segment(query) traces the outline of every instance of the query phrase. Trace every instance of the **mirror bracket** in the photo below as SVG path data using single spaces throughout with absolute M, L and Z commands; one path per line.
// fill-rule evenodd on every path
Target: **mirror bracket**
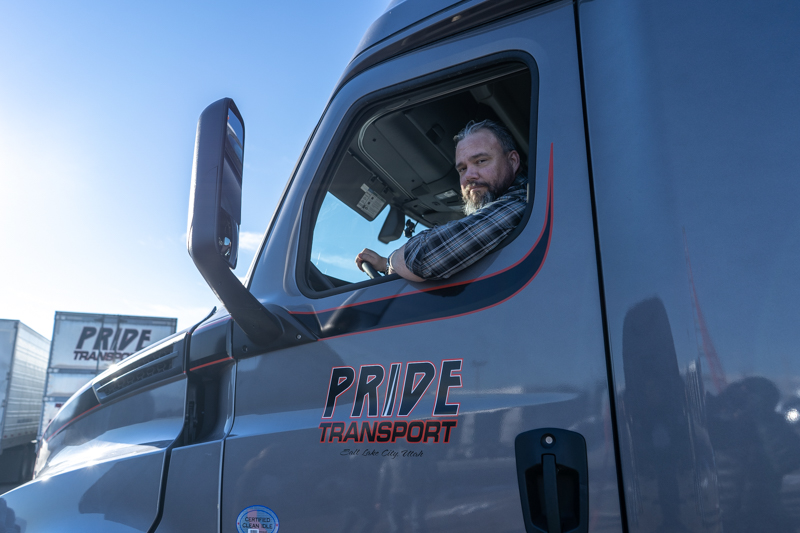
M 252 342 L 263 346 L 270 345 L 284 334 L 285 328 L 281 320 L 264 306 L 241 282 L 232 271 L 238 261 L 239 228 L 241 221 L 241 201 L 244 143 L 244 122 L 232 98 L 224 98 L 209 105 L 203 112 L 198 121 L 193 162 L 187 234 L 187 248 L 198 270 L 234 320 Z

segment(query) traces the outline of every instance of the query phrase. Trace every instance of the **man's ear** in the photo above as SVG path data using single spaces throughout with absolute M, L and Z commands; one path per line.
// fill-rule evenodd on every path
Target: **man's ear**
M 514 176 L 516 176 L 519 170 L 520 166 L 520 156 L 516 150 L 510 150 L 507 155 L 508 159 L 512 166 Z

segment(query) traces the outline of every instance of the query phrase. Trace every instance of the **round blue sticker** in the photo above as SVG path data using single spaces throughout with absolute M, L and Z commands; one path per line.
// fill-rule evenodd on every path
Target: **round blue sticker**
M 238 516 L 237 521 L 237 529 L 238 533 L 277 533 L 279 529 L 279 523 L 277 515 L 270 509 L 264 506 L 259 505 L 256 505 L 245 508 Z

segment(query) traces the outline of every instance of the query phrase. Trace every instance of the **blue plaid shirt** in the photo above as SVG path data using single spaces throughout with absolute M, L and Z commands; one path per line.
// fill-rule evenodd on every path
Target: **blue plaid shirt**
M 404 251 L 404 257 L 407 267 L 415 274 L 427 280 L 436 280 L 445 279 L 478 261 L 498 245 L 520 222 L 525 211 L 527 203 L 527 177 L 520 174 L 506 192 L 495 201 L 483 207 L 473 214 L 437 227 L 422 232 L 407 241 Z

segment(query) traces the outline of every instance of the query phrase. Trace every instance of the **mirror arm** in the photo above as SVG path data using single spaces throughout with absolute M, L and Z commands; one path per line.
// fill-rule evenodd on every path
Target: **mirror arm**
M 198 122 L 192 173 L 187 238 L 188 251 L 197 268 L 213 291 L 245 334 L 256 344 L 267 346 L 280 339 L 286 329 L 281 319 L 267 309 L 241 282 L 232 270 L 236 265 L 238 254 L 239 227 L 241 219 L 241 192 L 244 146 L 244 123 L 234 102 L 229 98 L 224 98 L 211 104 L 203 111 Z
M 245 334 L 256 344 L 266 346 L 280 338 L 284 332 L 284 328 L 279 319 L 264 306 L 240 281 L 235 275 L 224 263 L 220 262 L 209 264 L 196 259 L 192 249 L 190 236 L 189 252 L 197 267 L 209 286 Z

